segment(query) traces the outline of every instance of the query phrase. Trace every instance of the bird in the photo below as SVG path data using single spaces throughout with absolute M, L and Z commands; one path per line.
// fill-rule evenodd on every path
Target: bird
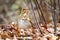
M 21 21 L 20 19 L 18 23 L 20 28 L 28 28 L 32 25 L 31 24 L 27 19 L 21 19 Z
M 23 8 L 23 14 L 22 12 L 18 19 L 18 26 L 21 28 L 30 28 L 32 25 L 31 19 L 28 15 L 28 11 L 26 9 L 26 13 L 24 9 Z

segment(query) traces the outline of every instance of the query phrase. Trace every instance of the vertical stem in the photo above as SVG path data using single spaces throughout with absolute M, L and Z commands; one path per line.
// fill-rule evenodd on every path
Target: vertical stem
M 56 28 L 57 30 L 56 26 L 57 22 L 56 24 L 57 21 L 56 20 L 57 18 L 56 13 L 55 9 L 56 11 L 56 0 L 53 0 L 55 2 L 52 3 L 52 0 L 49 1 L 51 2 L 51 8 L 52 14 L 54 25 L 54 32 L 56 35 Z M 52 10 L 52 5 L 53 3 L 53 8 Z
M 37 13 L 38 11 L 39 19 L 41 20 L 41 17 L 38 6 L 36 2 L 36 0 L 34 2 L 36 7 Z M 43 23 L 41 21 L 39 22 Z
M 58 0 L 58 4 L 59 10 L 60 12 L 60 0 Z
M 43 9 L 42 11 L 41 4 L 40 6 L 37 0 L 36 1 L 36 2 L 38 6 L 38 7 L 40 10 L 42 17 L 43 20 L 46 25 L 46 21 L 43 14 Z M 40 15 L 40 14 L 39 13 L 39 15 Z
M 60 0 L 58 0 L 58 2 L 59 12 L 57 16 L 58 17 L 58 21 L 60 24 Z
M 54 31 L 56 34 L 56 10 L 55 12 L 56 8 L 56 0 L 54 0 L 54 5 L 53 3 L 54 7 L 54 11 L 53 16 L 54 27 Z
M 31 8 L 35 19 L 37 27 L 38 27 L 38 29 L 41 33 L 43 36 L 43 33 L 40 27 L 41 27 L 37 21 L 35 14 L 33 7 L 31 0 L 29 0 L 31 4 Z

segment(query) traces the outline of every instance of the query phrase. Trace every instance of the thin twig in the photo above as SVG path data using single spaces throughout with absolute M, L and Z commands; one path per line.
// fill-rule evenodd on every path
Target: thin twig
M 36 0 L 38 7 L 40 10 L 42 17 L 43 20 L 46 25 L 46 21 L 44 17 L 43 12 L 41 5 L 40 6 L 37 0 Z M 40 15 L 40 14 L 39 13 L 39 15 Z
M 40 27 L 41 27 L 37 21 L 34 10 L 33 11 L 33 6 L 31 0 L 28 1 L 31 3 L 31 8 L 35 19 L 37 27 L 38 27 L 38 29 L 43 36 L 43 33 Z
M 56 34 L 56 10 L 55 12 L 56 8 L 55 6 L 56 6 L 55 0 L 54 1 L 54 5 L 53 3 L 54 7 L 53 8 L 55 9 L 52 9 L 52 0 L 50 0 L 51 4 L 51 8 L 52 14 L 54 25 L 54 31 Z

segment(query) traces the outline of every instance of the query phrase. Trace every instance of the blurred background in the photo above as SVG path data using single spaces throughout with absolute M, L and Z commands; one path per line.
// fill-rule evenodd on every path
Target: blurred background
M 17 25 L 20 19 L 20 17 L 19 16 L 24 14 L 25 13 L 29 13 L 27 14 L 31 19 L 34 24 L 35 23 L 34 20 L 35 20 L 32 14 L 33 14 L 32 8 L 30 4 L 30 1 L 26 0 L 0 0 L 0 24 L 8 24 L 12 22 L 15 22 Z M 40 4 L 39 5 L 41 6 L 43 14 L 44 17 L 46 22 L 48 23 L 52 21 L 52 12 L 53 10 L 51 12 L 51 8 L 53 9 L 53 5 L 54 7 L 53 2 L 54 4 L 53 0 L 52 0 L 52 8 L 51 6 L 51 1 L 49 0 L 38 0 Z M 35 0 L 32 0 L 31 2 L 33 5 L 33 9 L 35 12 L 38 22 L 41 22 L 39 23 L 43 22 L 44 23 L 41 15 L 40 16 L 39 18 L 38 10 L 40 14 L 42 13 L 39 11 L 40 9 L 36 7 L 35 2 L 36 4 Z M 56 12 L 56 14 L 57 16 L 56 15 L 57 21 L 58 22 L 60 22 L 60 9 L 59 5 L 60 5 L 59 3 L 60 1 L 58 0 L 55 0 L 59 2 L 57 2 L 56 3 L 56 10 L 55 8 Z M 41 16 L 41 20 L 40 18 Z M 38 5 L 38 4 L 37 3 L 37 5 Z M 58 4 L 58 5 L 57 6 L 57 4 Z M 24 10 L 25 10 L 25 11 L 24 12 Z M 26 12 L 27 11 L 29 12 Z
M 47 40 L 47 39 L 51 40 L 51 39 L 54 40 L 52 39 L 56 40 L 55 38 L 57 38 L 57 36 L 55 34 L 57 34 L 59 38 L 57 40 L 60 39 L 60 0 L 0 0 L 0 24 L 8 24 L 6 25 L 0 25 L 0 37 L 1 39 L 1 35 L 4 40 L 7 38 L 5 37 L 9 38 L 7 37 L 11 38 L 9 37 L 15 37 L 15 40 L 17 40 L 17 37 L 21 37 L 21 38 L 26 36 L 27 37 L 31 35 L 32 39 L 33 40 L 38 40 L 39 39 L 44 40 L 42 39 Z M 49 37 L 45 37 L 43 36 L 47 35 L 48 33 Z M 24 40 L 26 39 L 27 40 L 29 39 L 24 38 Z M 50 39 L 50 36 L 53 38 Z M 51 34 L 53 35 L 51 36 L 50 34 Z M 25 28 L 27 29 L 22 29 Z M 55 35 L 56 37 L 53 36 Z M 11 24 L 13 25 L 10 25 Z M 15 25 L 16 24 L 18 25 Z

